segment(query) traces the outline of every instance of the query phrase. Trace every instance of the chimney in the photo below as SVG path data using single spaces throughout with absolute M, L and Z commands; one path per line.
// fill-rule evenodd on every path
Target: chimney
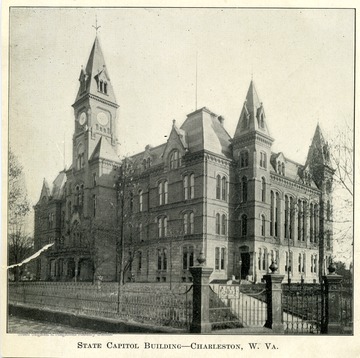
M 223 125 L 224 121 L 225 120 L 223 116 L 219 116 L 218 119 L 221 125 Z

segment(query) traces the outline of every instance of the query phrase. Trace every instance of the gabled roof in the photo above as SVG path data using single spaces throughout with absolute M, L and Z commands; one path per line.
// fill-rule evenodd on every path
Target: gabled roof
M 173 125 L 167 142 L 164 148 L 164 150 L 163 155 L 166 156 L 169 150 L 172 150 L 173 146 L 177 147 L 183 151 L 188 149 L 188 146 L 186 138 L 186 133 L 184 130 L 180 129 L 176 126 L 176 123 L 174 119 L 173 121 Z
M 205 107 L 204 107 L 189 114 L 180 129 L 186 133 L 186 139 L 189 151 L 194 152 L 202 150 L 206 150 L 227 157 L 231 159 L 232 155 L 230 146 L 231 142 L 231 138 L 223 126 L 223 119 Z
M 64 192 L 64 188 L 66 181 L 66 175 L 65 171 L 61 171 L 53 182 L 51 193 L 52 198 L 56 200 L 62 199 Z
M 104 159 L 118 163 L 120 162 L 120 160 L 114 148 L 106 137 L 101 136 L 89 160 L 90 161 L 96 159 Z
M 75 101 L 75 102 L 82 97 L 87 94 L 92 94 L 111 102 L 116 104 L 116 100 L 114 92 L 111 84 L 110 79 L 103 55 L 98 37 L 96 36 L 94 43 L 91 50 L 85 70 L 82 67 L 79 78 L 80 82 L 84 79 L 86 80 L 86 84 L 85 91 L 81 84 Z M 105 80 L 107 84 L 107 92 L 106 94 L 102 92 L 98 91 L 98 82 L 100 79 Z

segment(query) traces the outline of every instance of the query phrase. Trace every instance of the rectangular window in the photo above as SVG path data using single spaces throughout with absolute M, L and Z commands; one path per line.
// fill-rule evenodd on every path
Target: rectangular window
M 189 199 L 188 198 L 188 176 L 185 176 L 183 180 L 184 197 L 185 200 Z

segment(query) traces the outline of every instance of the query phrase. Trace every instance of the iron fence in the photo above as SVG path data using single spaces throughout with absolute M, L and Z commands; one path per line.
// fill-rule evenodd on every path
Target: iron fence
M 321 285 L 305 285 L 297 284 L 287 285 L 288 284 L 282 286 L 282 300 L 283 314 L 284 330 L 285 334 L 318 334 L 322 333 L 322 328 L 324 324 L 325 317 L 324 300 L 324 293 Z
M 170 290 L 168 286 L 157 284 L 146 284 L 142 285 L 130 284 L 120 286 L 115 283 L 103 283 L 99 286 L 87 283 L 18 282 L 20 283 L 9 283 L 9 302 L 16 305 L 23 304 L 28 306 L 55 310 L 83 315 L 116 319 L 185 329 L 189 329 L 192 317 L 192 285 L 179 285 Z

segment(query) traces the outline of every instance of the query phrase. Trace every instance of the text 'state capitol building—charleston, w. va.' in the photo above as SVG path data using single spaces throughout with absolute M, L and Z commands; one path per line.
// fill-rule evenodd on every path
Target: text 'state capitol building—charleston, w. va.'
M 174 122 L 167 142 L 156 147 L 146 146 L 144 151 L 121 161 L 116 150 L 117 103 L 105 63 L 99 41 L 96 37 L 85 69 L 80 70 L 79 89 L 73 106 L 75 127 L 73 136 L 72 165 L 66 170 L 60 172 L 50 187 L 44 179 L 39 201 L 35 206 L 35 250 L 49 243 L 56 243 L 37 260 L 37 277 L 42 280 L 75 281 L 88 281 L 100 275 L 107 281 L 118 280 L 120 267 L 125 268 L 124 279 L 139 282 L 191 282 L 189 267 L 198 264 L 197 259 L 202 251 L 206 258 L 206 266 L 214 268 L 210 279 L 227 280 L 234 276 L 254 282 L 259 282 L 273 260 L 277 262 L 279 273 L 289 276 L 293 282 L 314 282 L 323 273 L 332 252 L 332 178 L 334 171 L 331 166 L 327 144 L 318 125 L 305 164 L 299 164 L 272 150 L 273 139 L 270 134 L 263 103 L 259 99 L 252 80 L 244 103 L 239 106 L 240 115 L 234 137 L 230 136 L 224 127 L 224 119 L 205 107 L 190 113 L 180 127 Z M 122 266 L 120 257 L 121 247 L 123 252 Z

